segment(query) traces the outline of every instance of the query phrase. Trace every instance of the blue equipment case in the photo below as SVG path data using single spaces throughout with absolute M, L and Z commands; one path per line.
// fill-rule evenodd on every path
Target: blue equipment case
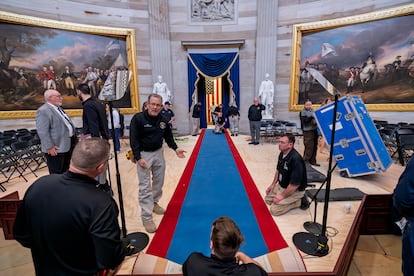
M 375 173 L 380 171 L 384 171 L 391 165 L 392 160 L 363 102 L 360 96 L 345 96 L 338 100 L 336 124 L 336 128 L 334 140 L 333 158 L 337 163 L 341 175 L 351 177 Z M 334 107 L 333 102 L 322 107 L 315 111 L 315 117 L 320 130 L 328 145 L 331 145 L 332 124 Z

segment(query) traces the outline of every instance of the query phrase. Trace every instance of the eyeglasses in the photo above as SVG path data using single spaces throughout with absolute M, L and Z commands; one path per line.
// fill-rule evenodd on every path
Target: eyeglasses
M 49 97 L 55 97 L 62 98 L 62 95 L 52 95 Z
M 149 106 L 158 108 L 162 106 L 161 104 L 151 103 L 149 103 Z

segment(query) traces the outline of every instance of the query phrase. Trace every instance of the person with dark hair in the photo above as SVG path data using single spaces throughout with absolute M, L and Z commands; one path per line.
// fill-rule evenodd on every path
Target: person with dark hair
M 312 108 L 312 100 L 307 99 L 304 104 L 304 109 L 299 113 L 303 135 L 304 151 L 303 158 L 304 160 L 314 166 L 321 166 L 316 161 L 317 150 L 318 146 L 318 139 L 317 124 L 314 116 L 314 112 Z
M 223 113 L 223 104 L 221 104 L 217 105 L 214 109 L 213 113 L 214 117 L 214 122 L 216 125 L 216 121 L 218 117 L 219 113 Z
M 175 115 L 172 109 L 171 108 L 171 103 L 168 101 L 166 101 L 163 106 L 163 109 L 161 111 L 161 115 L 165 117 L 165 118 L 169 124 L 172 129 L 172 125 L 175 120 Z
M 244 238 L 239 228 L 233 220 L 224 216 L 217 219 L 213 223 L 210 238 L 211 256 L 209 257 L 203 255 L 202 253 L 196 252 L 191 253 L 182 266 L 183 274 L 185 276 L 224 275 L 238 275 L 255 276 L 268 275 L 254 259 L 239 251 L 240 245 L 244 242 Z
M 294 147 L 295 140 L 295 136 L 291 134 L 283 134 L 279 140 L 279 148 L 280 152 L 274 178 L 271 184 L 266 191 L 265 201 L 270 207 L 270 211 L 272 215 L 277 216 L 281 215 L 295 208 L 301 207 L 302 200 L 307 201 L 305 197 L 305 189 L 307 185 L 307 176 L 305 163 L 301 156 Z M 303 206 L 304 209 L 308 207 Z
M 97 183 L 94 178 L 106 170 L 109 158 L 111 160 L 109 141 L 97 138 L 91 138 L 79 142 L 74 148 L 69 170 L 63 174 L 54 174 L 41 177 L 32 184 L 27 191 L 19 207 L 14 225 L 14 237 L 22 245 L 31 249 L 36 275 L 93 275 L 105 269 L 115 269 L 123 260 L 128 253 L 121 238 L 121 233 L 118 221 L 118 208 L 114 199 L 104 192 L 96 188 Z
M 107 119 L 105 106 L 100 102 L 93 97 L 92 96 L 90 88 L 87 83 L 83 83 L 78 85 L 77 90 L 77 94 L 79 98 L 82 102 L 83 110 L 82 118 L 83 124 L 83 135 L 81 139 L 92 137 L 96 137 L 108 140 L 109 138 L 108 122 Z M 109 189 L 108 184 L 106 178 L 106 172 L 103 172 L 98 178 L 99 185 L 100 185 L 105 189 Z
M 146 101 L 145 101 L 142 106 L 141 111 L 141 112 L 147 110 L 148 106 L 148 102 Z
M 405 226 L 402 226 L 402 271 L 404 276 L 409 276 L 414 275 L 414 201 L 414 157 L 411 157 L 404 171 L 401 175 L 393 194 L 393 207 L 397 211 L 400 218 L 405 218 Z
M 137 171 L 139 182 L 139 202 L 141 209 L 141 217 L 145 230 L 149 233 L 153 233 L 158 229 L 153 220 L 152 213 L 163 215 L 165 211 L 158 203 L 161 198 L 166 166 L 164 156 L 163 143 L 164 139 L 168 146 L 176 152 L 177 157 L 184 158 L 185 151 L 178 148 L 174 140 L 171 128 L 165 118 L 160 113 L 162 106 L 162 97 L 157 94 L 149 94 L 147 109 L 134 115 L 131 120 L 130 125 L 130 143 L 136 163 Z
M 83 133 L 92 137 L 99 137 L 105 139 L 109 139 L 108 125 L 107 121 L 106 110 L 104 105 L 93 97 L 92 96 L 90 88 L 87 84 L 80 84 L 77 88 L 77 94 L 79 98 L 82 102 L 83 110 L 82 121 L 83 119 Z
M 196 136 L 199 134 L 200 128 L 201 107 L 201 102 L 197 102 L 193 107 L 192 118 L 193 127 L 192 132 L 192 136 Z
M 233 103 L 229 105 L 229 107 L 227 111 L 227 117 L 229 122 L 230 128 L 231 136 L 238 136 L 239 130 L 239 125 L 240 115 L 239 110 L 235 102 L 233 102 Z
M 227 121 L 222 112 L 218 112 L 217 115 L 215 126 L 214 132 L 215 134 L 219 134 L 224 133 L 225 129 L 225 127 L 226 121 Z

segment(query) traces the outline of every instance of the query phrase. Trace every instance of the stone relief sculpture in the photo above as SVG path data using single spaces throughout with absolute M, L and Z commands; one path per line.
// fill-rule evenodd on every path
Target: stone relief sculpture
M 227 21 L 233 21 L 235 17 L 235 10 L 234 8 L 236 0 L 191 0 L 191 20 L 194 22 L 204 22 Z

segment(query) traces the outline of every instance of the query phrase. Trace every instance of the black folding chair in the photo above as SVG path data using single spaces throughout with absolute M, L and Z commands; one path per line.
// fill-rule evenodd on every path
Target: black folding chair
M 393 154 L 398 153 L 398 159 L 400 163 L 400 164 L 404 166 L 409 159 L 413 153 L 414 149 L 414 129 L 410 128 L 401 128 L 396 131 L 396 133 L 397 151 Z
M 378 130 L 383 142 L 386 147 L 388 152 L 393 158 L 395 154 L 396 154 L 398 146 L 397 147 L 396 132 L 394 129 L 384 128 L 383 128 Z
M 17 161 L 19 159 L 15 155 L 12 145 L 18 141 L 14 138 L 9 138 L 5 139 L 0 139 L 0 170 L 1 174 L 4 178 L 0 183 L 0 190 L 5 191 L 6 189 L 2 184 L 7 182 L 17 173 L 20 175 L 21 170 Z M 23 177 L 27 183 L 27 179 L 23 176 Z
M 24 175 L 27 169 L 37 177 L 36 173 L 35 173 L 29 165 L 31 161 L 31 145 L 30 141 L 19 141 L 12 144 L 11 147 L 12 150 L 11 153 L 12 158 L 15 160 L 16 164 L 16 170 L 19 174 L 19 176 L 24 178 L 27 183 L 27 180 Z
M 41 150 L 41 145 L 40 138 L 36 136 L 30 140 L 31 146 L 31 152 L 30 156 L 31 158 L 29 166 L 30 165 L 34 164 L 34 166 L 35 166 L 33 170 L 35 171 L 39 169 L 44 167 L 45 166 L 42 167 L 43 163 L 46 167 L 46 160 L 45 155 Z

